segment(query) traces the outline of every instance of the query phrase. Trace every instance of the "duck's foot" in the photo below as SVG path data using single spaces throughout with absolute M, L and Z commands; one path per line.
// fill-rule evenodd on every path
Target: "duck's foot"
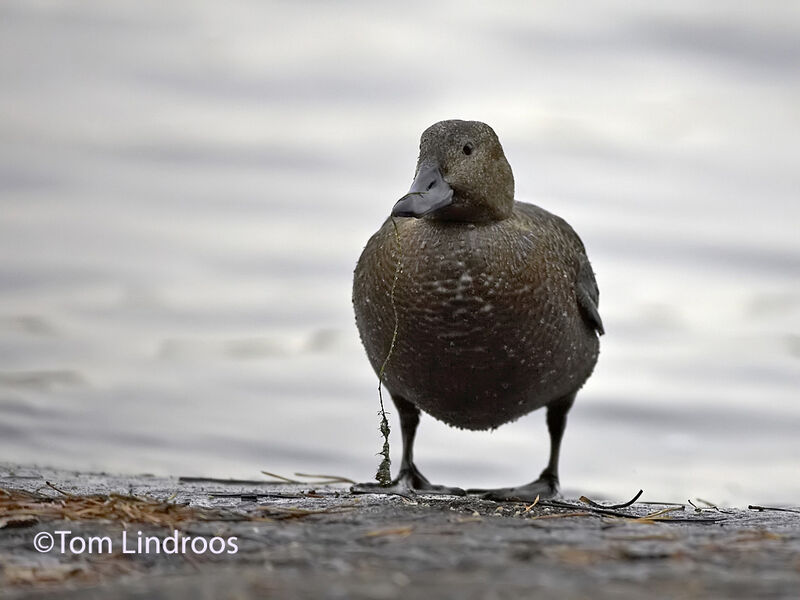
M 540 478 L 533 482 L 521 486 L 495 489 L 468 489 L 467 494 L 477 494 L 483 499 L 498 501 L 511 501 L 534 502 L 539 498 L 541 500 L 551 498 L 557 495 L 558 491 L 558 481 L 550 478 Z
M 401 468 L 397 478 L 393 480 L 388 487 L 375 482 L 354 484 L 351 488 L 351 493 L 392 494 L 407 496 L 417 493 L 424 494 L 449 495 L 463 496 L 467 493 L 462 488 L 432 484 L 413 466 Z

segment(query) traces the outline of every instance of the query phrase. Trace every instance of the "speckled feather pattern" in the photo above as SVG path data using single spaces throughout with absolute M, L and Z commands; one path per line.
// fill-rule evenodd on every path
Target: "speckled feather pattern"
M 598 356 L 598 338 L 591 323 L 584 318 L 576 299 L 575 287 L 583 245 L 572 229 L 561 219 L 536 206 L 516 202 L 510 218 L 483 223 L 446 222 L 429 219 L 398 218 L 402 266 L 395 293 L 398 321 L 397 345 L 384 377 L 387 390 L 408 400 L 441 421 L 460 428 L 487 429 L 506 423 L 580 388 L 592 372 Z M 397 259 L 397 245 L 390 220 L 367 243 L 355 272 L 353 298 L 358 328 L 373 368 L 377 371 L 388 351 L 394 327 L 394 317 L 390 305 L 390 291 Z

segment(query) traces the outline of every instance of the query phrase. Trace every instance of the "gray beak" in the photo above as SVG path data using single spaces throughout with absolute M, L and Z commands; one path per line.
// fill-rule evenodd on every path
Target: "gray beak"
M 420 168 L 414 181 L 408 193 L 395 204 L 391 212 L 392 216 L 407 217 L 420 217 L 451 204 L 453 199 L 453 190 L 444 180 L 437 165 L 427 165 Z

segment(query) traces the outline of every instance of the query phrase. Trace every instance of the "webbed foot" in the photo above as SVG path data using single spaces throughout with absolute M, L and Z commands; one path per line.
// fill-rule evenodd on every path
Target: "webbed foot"
M 403 467 L 389 486 L 383 486 L 376 482 L 354 484 L 351 488 L 351 493 L 394 494 L 405 496 L 412 495 L 416 493 L 425 494 L 448 495 L 463 496 L 467 494 L 462 488 L 431 484 L 413 465 L 409 467 Z
M 477 494 L 483 499 L 498 501 L 512 501 L 535 502 L 537 497 L 542 500 L 554 497 L 558 494 L 558 481 L 551 478 L 540 478 L 535 481 L 521 486 L 504 488 L 490 489 L 471 489 L 467 490 L 467 494 Z

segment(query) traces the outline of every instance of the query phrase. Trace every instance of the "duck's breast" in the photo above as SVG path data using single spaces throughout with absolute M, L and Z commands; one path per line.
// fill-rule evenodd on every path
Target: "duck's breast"
M 383 377 L 389 390 L 408 399 L 433 416 L 458 427 L 492 428 L 532 411 L 584 382 L 597 355 L 596 338 L 585 326 L 578 311 L 573 286 L 576 264 L 567 240 L 560 240 L 558 231 L 545 221 L 531 223 L 525 216 L 483 225 L 443 223 L 399 218 L 401 268 L 393 294 L 398 328 L 395 346 Z M 390 222 L 371 239 L 356 269 L 354 301 L 359 329 L 373 367 L 378 371 L 390 348 L 395 322 L 390 293 L 399 251 Z

